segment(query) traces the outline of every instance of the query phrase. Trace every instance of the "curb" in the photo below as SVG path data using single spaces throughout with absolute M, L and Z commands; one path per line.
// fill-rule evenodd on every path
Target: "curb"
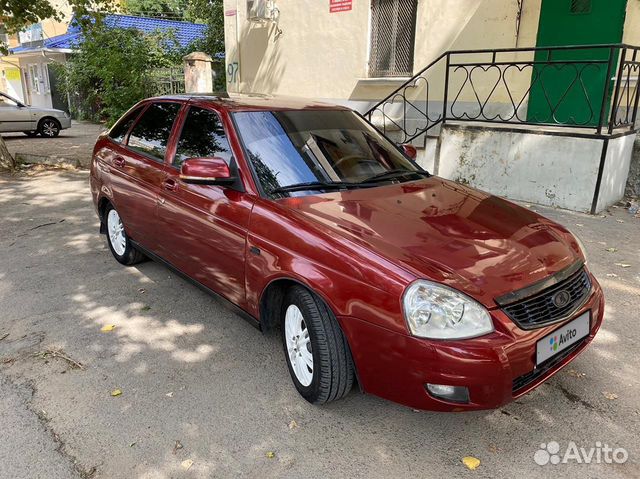
M 75 168 L 86 168 L 89 166 L 84 166 L 80 160 L 74 160 L 57 156 L 37 155 L 25 153 L 15 153 L 14 156 L 17 164 L 40 164 L 54 166 L 59 166 Z

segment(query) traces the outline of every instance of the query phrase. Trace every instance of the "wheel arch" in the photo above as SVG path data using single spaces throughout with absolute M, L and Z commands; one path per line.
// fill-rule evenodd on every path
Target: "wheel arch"
M 105 216 L 104 214 L 108 205 L 112 204 L 111 199 L 106 196 L 102 196 L 98 201 L 98 205 L 97 209 L 100 222 L 100 230 L 99 230 L 101 234 L 106 234 L 106 229 Z
M 351 356 L 356 382 L 361 392 L 364 392 L 359 377 L 358 367 L 353 357 L 349 336 L 341 325 L 335 310 L 330 301 L 321 293 L 301 279 L 287 275 L 283 275 L 270 280 L 263 289 L 259 301 L 259 318 L 260 330 L 265 334 L 271 333 L 277 329 L 281 321 L 280 314 L 285 296 L 288 289 L 294 285 L 301 286 L 306 289 L 324 303 L 327 308 L 333 315 L 346 341 L 349 355 Z

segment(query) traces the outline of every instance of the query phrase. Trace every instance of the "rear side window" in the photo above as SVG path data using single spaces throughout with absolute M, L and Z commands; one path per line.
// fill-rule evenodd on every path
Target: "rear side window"
M 158 161 L 163 161 L 169 138 L 175 119 L 182 104 L 163 102 L 150 105 L 133 128 L 129 136 L 128 144 L 129 148 L 147 155 Z
M 110 138 L 119 143 L 123 142 L 127 132 L 141 111 L 142 110 L 142 106 L 135 109 L 125 116 L 119 120 L 115 126 L 110 130 L 109 135 Z
M 219 157 L 225 159 L 229 165 L 231 157 L 231 150 L 220 119 L 217 113 L 211 110 L 195 107 L 191 107 L 187 115 L 176 150 L 176 153 L 172 165 L 179 168 L 184 161 L 189 158 L 204 158 Z

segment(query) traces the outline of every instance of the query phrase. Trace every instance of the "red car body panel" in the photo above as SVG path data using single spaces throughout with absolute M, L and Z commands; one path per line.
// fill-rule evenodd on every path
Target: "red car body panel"
M 106 198 L 120 211 L 128 236 L 188 276 L 235 304 L 260 322 L 262 297 L 271 282 L 284 279 L 300 282 L 321 297 L 334 312 L 349 342 L 361 390 L 416 408 L 446 411 L 495 408 L 529 391 L 562 368 L 586 347 L 602 323 L 605 300 L 595 278 L 590 296 L 579 312 L 591 310 L 591 334 L 580 347 L 524 389 L 512 392 L 512 380 L 534 370 L 536 342 L 564 323 L 529 330 L 520 329 L 496 304 L 495 297 L 529 286 L 584 259 L 577 241 L 566 229 L 524 208 L 494 196 L 437 177 L 406 183 L 274 200 L 261 197 L 229 112 L 233 111 L 291 109 L 339 109 L 333 106 L 266 100 L 233 101 L 219 99 L 177 97 L 169 100 L 213 109 L 220 114 L 235 160 L 243 191 L 225 187 L 190 184 L 181 181 L 178 170 L 170 165 L 185 115 L 185 107 L 178 116 L 163 165 L 151 161 L 102 135 L 96 144 L 90 177 L 94 202 L 98 211 Z M 489 310 L 496 331 L 479 338 L 451 341 L 421 339 L 410 335 L 404 319 L 401 297 L 408 284 L 421 278 L 448 285 L 477 300 Z M 471 400 L 468 404 L 450 403 L 430 396 L 424 389 L 425 383 L 468 386 Z

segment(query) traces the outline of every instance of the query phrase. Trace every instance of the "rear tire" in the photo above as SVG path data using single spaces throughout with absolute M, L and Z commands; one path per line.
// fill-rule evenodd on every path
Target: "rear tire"
M 282 336 L 286 360 L 294 384 L 299 393 L 308 401 L 315 404 L 322 404 L 342 398 L 351 390 L 355 376 L 353 363 L 347 341 L 334 315 L 322 300 L 302 286 L 293 286 L 287 292 L 284 299 L 282 313 Z
M 123 224 L 118 213 L 110 203 L 105 209 L 103 221 L 105 221 L 107 241 L 110 250 L 117 261 L 124 265 L 130 266 L 138 263 L 144 260 L 145 256 L 133 246 L 127 235 Z
M 38 128 L 38 132 L 42 137 L 49 138 L 53 138 L 58 136 L 60 132 L 61 128 L 61 124 L 57 120 L 53 118 L 45 118 L 39 121 Z

